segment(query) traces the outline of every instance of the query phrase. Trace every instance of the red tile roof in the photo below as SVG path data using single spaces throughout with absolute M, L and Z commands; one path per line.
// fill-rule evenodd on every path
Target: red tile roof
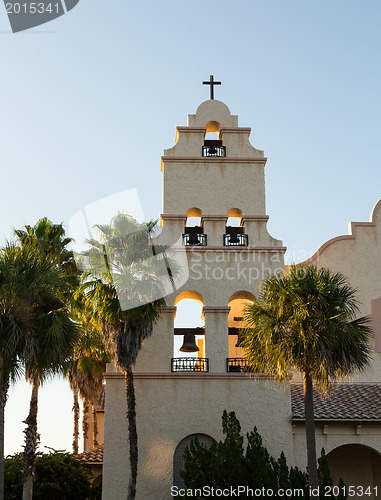
M 332 384 L 330 391 L 326 396 L 314 388 L 314 412 L 316 420 L 345 420 L 370 421 L 379 420 L 381 425 L 381 385 L 377 384 Z M 291 401 L 292 405 L 293 421 L 299 421 L 304 420 L 304 410 L 303 387 L 301 384 L 291 384 Z
M 102 444 L 86 452 L 84 452 L 78 455 L 77 456 L 78 459 L 86 464 L 102 464 L 103 462 L 103 444 Z

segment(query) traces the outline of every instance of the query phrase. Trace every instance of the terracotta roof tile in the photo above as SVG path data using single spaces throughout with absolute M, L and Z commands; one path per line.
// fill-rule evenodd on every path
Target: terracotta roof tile
M 86 452 L 84 452 L 78 455 L 77 456 L 78 459 L 83 462 L 89 464 L 97 463 L 102 464 L 103 462 L 103 444 L 102 444 Z
M 381 419 L 381 385 L 375 384 L 332 384 L 329 394 L 325 396 L 315 388 L 314 391 L 314 409 L 315 419 L 328 420 L 336 419 L 367 420 Z M 303 388 L 302 384 L 291 384 L 291 396 L 293 419 L 304 419 L 304 411 Z

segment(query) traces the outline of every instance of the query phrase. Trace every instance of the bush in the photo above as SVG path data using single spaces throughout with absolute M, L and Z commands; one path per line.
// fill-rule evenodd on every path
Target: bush
M 252 489 L 271 489 L 275 494 L 279 489 L 288 490 L 303 490 L 303 495 L 294 495 L 299 499 L 308 499 L 308 478 L 307 473 L 295 467 L 289 467 L 283 451 L 278 459 L 273 458 L 263 445 L 261 437 L 256 428 L 247 435 L 247 442 L 246 451 L 244 447 L 244 439 L 241 433 L 241 426 L 233 411 L 229 413 L 225 410 L 222 417 L 222 426 L 225 439 L 218 443 L 214 442 L 209 448 L 199 442 L 197 435 L 184 452 L 184 467 L 181 474 L 187 488 L 193 490 L 190 494 L 196 489 L 201 489 L 206 486 L 222 489 L 241 486 L 245 486 Z M 319 460 L 319 478 L 321 487 L 334 484 L 329 472 L 326 456 L 323 449 L 322 456 Z M 276 497 L 288 499 L 295 497 L 290 496 Z M 240 498 L 253 498 L 240 495 Z M 345 497 L 337 497 L 341 500 Z M 331 500 L 335 499 L 332 495 Z
M 89 470 L 85 467 L 72 455 L 68 453 L 55 451 L 46 454 L 42 453 L 37 453 L 36 462 L 36 477 L 33 490 L 33 500 L 83 500 L 100 498 L 91 487 Z M 19 500 L 22 496 L 23 483 L 22 476 L 22 452 L 5 458 L 5 498 L 8 500 Z

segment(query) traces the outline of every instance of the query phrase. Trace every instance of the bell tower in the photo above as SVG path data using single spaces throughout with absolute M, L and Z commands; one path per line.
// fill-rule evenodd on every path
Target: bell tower
M 187 126 L 176 127 L 175 146 L 165 150 L 161 160 L 163 179 L 163 212 L 161 216 L 162 232 L 158 239 L 171 236 L 174 251 L 186 256 L 186 282 L 166 298 L 167 307 L 163 311 L 151 337 L 145 343 L 134 370 L 136 392 L 139 445 L 139 474 L 137 499 L 170 498 L 171 485 L 181 485 L 180 471 L 183 451 L 193 435 L 199 434 L 205 442 L 222 439 L 221 418 L 224 409 L 236 412 L 245 433 L 256 425 L 271 453 L 278 456 L 282 450 L 292 462 L 291 408 L 289 387 L 280 387 L 273 381 L 261 374 L 249 373 L 240 345 L 240 333 L 243 326 L 243 308 L 248 303 L 254 301 L 261 281 L 269 273 L 283 272 L 285 247 L 268 233 L 265 200 L 265 168 L 267 160 L 262 151 L 252 146 L 249 140 L 251 129 L 238 126 L 238 119 L 223 102 L 214 99 L 214 85 L 220 84 L 210 77 L 211 98 L 200 105 L 195 113 L 188 116 Z M 110 367 L 106 375 L 106 404 L 104 470 L 104 499 L 123 499 L 128 483 L 128 451 L 125 414 L 126 409 L 123 376 Z M 200 306 L 202 321 L 197 327 L 175 327 L 175 317 L 183 299 L 193 299 Z
M 209 372 L 223 372 L 243 369 L 244 361 L 230 358 L 242 358 L 238 340 L 239 328 L 242 324 L 242 310 L 246 302 L 254 299 L 260 282 L 266 274 L 283 271 L 283 256 L 285 251 L 282 242 L 271 237 L 266 228 L 268 219 L 265 206 L 265 178 L 264 173 L 266 162 L 263 151 L 254 148 L 249 141 L 251 129 L 238 126 L 238 117 L 232 114 L 224 103 L 211 99 L 201 104 L 194 115 L 189 115 L 187 126 L 176 128 L 175 146 L 165 150 L 161 160 L 161 167 L 164 179 L 163 211 L 161 218 L 163 229 L 172 234 L 182 235 L 182 245 L 188 255 L 189 278 L 182 293 L 184 297 L 192 298 L 192 293 L 196 291 L 203 299 L 203 315 L 205 322 L 205 363 Z M 197 225 L 187 223 L 195 218 L 199 219 Z M 221 331 L 229 332 L 225 337 Z M 216 137 L 208 139 L 212 133 Z

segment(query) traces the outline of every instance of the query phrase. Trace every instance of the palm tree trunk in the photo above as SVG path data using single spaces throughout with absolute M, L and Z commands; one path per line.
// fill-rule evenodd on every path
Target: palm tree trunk
M 8 385 L 0 387 L 0 500 L 4 500 L 4 437 L 5 433 L 4 420 L 5 405 L 7 400 Z
M 98 444 L 97 437 L 98 433 L 97 424 L 97 420 L 96 409 L 94 405 L 92 408 L 92 415 L 93 433 L 93 448 L 94 448 L 99 445 Z
M 127 500 L 134 500 L 136 493 L 137 474 L 138 466 L 138 441 L 136 423 L 136 405 L 134 383 L 132 369 L 130 365 L 125 372 L 125 382 L 127 405 L 127 417 L 128 421 L 129 443 L 130 465 L 130 474 Z
M 73 393 L 73 403 L 74 421 L 73 442 L 73 453 L 78 455 L 79 428 L 79 410 L 80 412 L 78 397 L 78 390 L 74 390 Z
M 28 418 L 23 422 L 27 424 L 27 428 L 24 430 L 25 438 L 25 442 L 23 458 L 24 465 L 23 470 L 23 493 L 22 500 L 32 500 L 33 492 L 33 483 L 35 475 L 35 470 L 36 452 L 39 436 L 37 430 L 38 393 L 40 384 L 40 380 L 37 375 L 33 380 L 31 400 L 30 401 L 30 409 Z
M 308 477 L 310 492 L 310 498 L 319 498 L 318 489 L 319 484 L 318 479 L 316 452 L 315 429 L 314 417 L 313 394 L 313 384 L 312 379 L 308 373 L 304 373 L 303 378 L 304 399 L 305 417 L 307 452 Z
M 83 442 L 83 451 L 87 451 L 88 434 L 89 426 L 88 420 L 89 410 L 89 403 L 87 399 L 85 399 L 83 403 L 83 413 L 82 422 Z

